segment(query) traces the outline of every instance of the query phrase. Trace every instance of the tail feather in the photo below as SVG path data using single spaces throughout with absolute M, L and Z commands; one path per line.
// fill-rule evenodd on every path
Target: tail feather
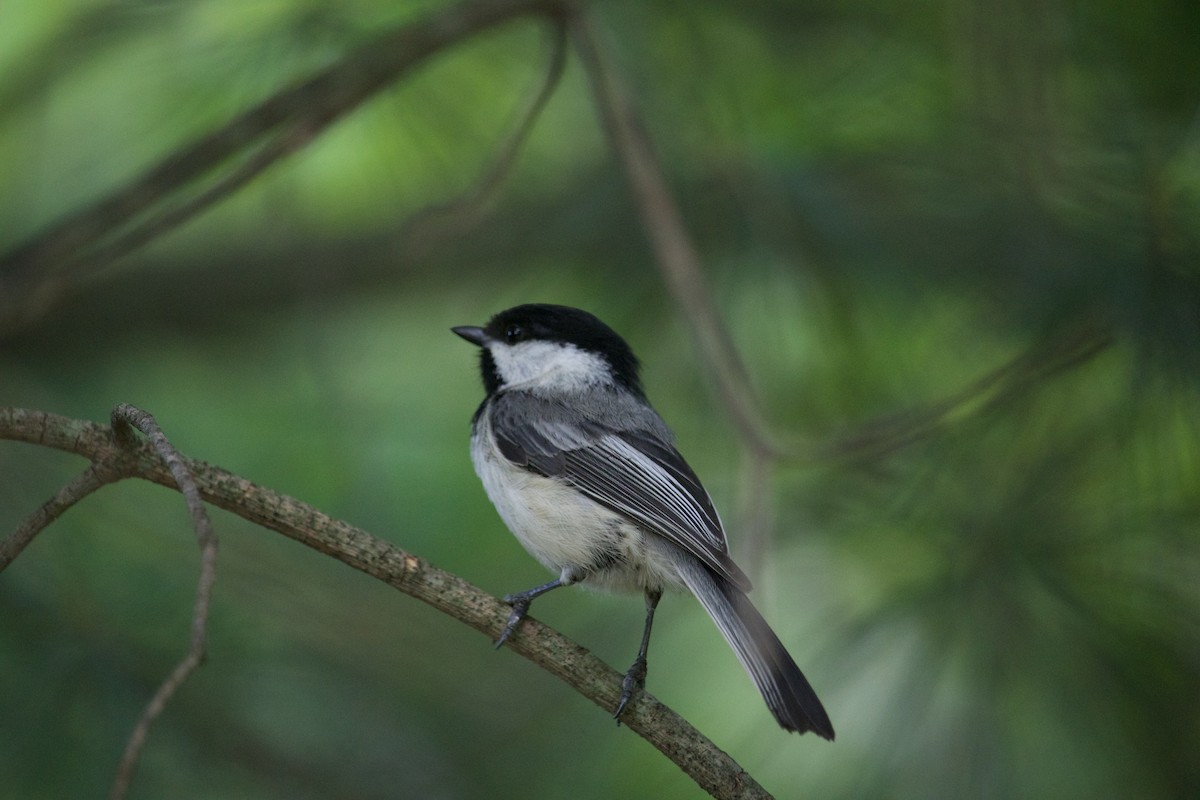
M 730 582 L 713 574 L 697 562 L 693 562 L 680 571 L 684 582 L 713 620 L 762 695 L 768 707 L 784 729 L 800 733 L 811 731 L 828 740 L 834 740 L 835 733 L 826 711 L 808 681 L 778 638 L 744 593 Z

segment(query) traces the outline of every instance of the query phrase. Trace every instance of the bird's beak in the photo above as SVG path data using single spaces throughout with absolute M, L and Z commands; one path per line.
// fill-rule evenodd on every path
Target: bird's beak
M 475 326 L 458 326 L 450 329 L 457 335 L 471 343 L 482 347 L 488 338 L 483 328 Z

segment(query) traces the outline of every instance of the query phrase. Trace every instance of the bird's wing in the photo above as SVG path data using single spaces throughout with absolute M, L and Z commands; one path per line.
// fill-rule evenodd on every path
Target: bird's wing
M 502 454 L 515 464 L 568 483 L 596 501 L 674 543 L 746 592 L 751 582 L 729 557 L 725 532 L 711 500 L 698 478 L 674 446 L 656 431 L 641 426 L 622 429 L 595 421 L 567 421 L 550 402 L 541 401 L 534 406 L 539 413 L 533 416 L 530 402 L 520 404 L 496 403 L 490 420 Z

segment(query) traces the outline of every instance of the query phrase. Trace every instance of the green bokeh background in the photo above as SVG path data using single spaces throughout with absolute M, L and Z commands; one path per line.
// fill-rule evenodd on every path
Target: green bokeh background
M 420 209 L 453 197 L 480 174 L 544 71 L 551 47 L 541 25 L 518 21 L 456 47 L 379 96 L 227 201 L 99 274 L 0 341 L 0 402 L 102 421 L 120 401 L 151 410 L 180 450 L 302 499 L 501 595 L 547 579 L 497 520 L 469 466 L 468 421 L 481 396 L 473 352 L 447 330 L 524 301 L 586 306 L 627 336 L 647 367 L 646 388 L 724 514 L 738 559 L 757 566 L 755 599 L 818 689 L 839 732 L 836 744 L 781 733 L 702 610 L 683 596 L 665 601 L 651 652 L 649 690 L 680 711 L 779 797 L 999 798 L 1194 797 L 1200 795 L 1200 391 L 1200 83 L 1200 8 L 1195 3 L 863 2 L 595 3 L 596 28 L 630 83 L 704 260 L 717 300 L 775 428 L 814 444 L 907 431 L 888 448 L 818 449 L 772 474 L 769 537 L 749 537 L 745 459 L 680 312 L 667 296 L 575 59 L 500 192 L 478 221 L 405 224 Z M 276 535 L 214 510 L 221 549 L 208 659 L 154 727 L 131 798 L 685 798 L 700 790 L 646 744 L 543 672 L 413 600 Z M 276 0 L 14 3 L 0 7 L 0 252 L 125 183 L 180 145 L 437 3 Z M 198 558 L 182 502 L 159 487 L 127 481 L 91 497 L 49 528 L 0 578 L 0 795 L 25 798 L 92 797 L 105 791 L 137 713 L 186 647 Z M 534 613 L 623 669 L 637 648 L 642 602 L 573 589 L 538 602 Z M 0 443 L 0 533 L 9 531 L 83 465 L 79 459 L 22 444 Z M 1110 343 L 1056 370 L 1017 365 L 985 393 L 922 426 L 919 415 L 1012 360 L 1082 328 Z

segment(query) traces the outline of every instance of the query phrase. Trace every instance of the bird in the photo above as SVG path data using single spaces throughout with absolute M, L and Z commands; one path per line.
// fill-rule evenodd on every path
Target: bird
M 592 313 L 568 306 L 532 302 L 496 313 L 484 326 L 455 326 L 451 331 L 480 349 L 480 369 L 485 396 L 472 417 L 470 447 L 473 466 L 499 516 L 525 549 L 557 578 L 503 599 L 512 609 L 495 646 L 503 647 L 528 613 L 533 600 L 557 588 L 578 584 L 611 591 L 642 593 L 647 613 L 638 654 L 623 678 L 620 698 L 613 715 L 618 721 L 645 682 L 649 641 L 656 609 L 665 590 L 690 591 L 712 619 L 783 729 L 834 740 L 834 729 L 820 699 L 782 643 L 747 597 L 752 583 L 730 556 L 727 535 L 709 494 L 676 447 L 674 434 L 649 402 L 642 387 L 639 362 L 628 343 Z

